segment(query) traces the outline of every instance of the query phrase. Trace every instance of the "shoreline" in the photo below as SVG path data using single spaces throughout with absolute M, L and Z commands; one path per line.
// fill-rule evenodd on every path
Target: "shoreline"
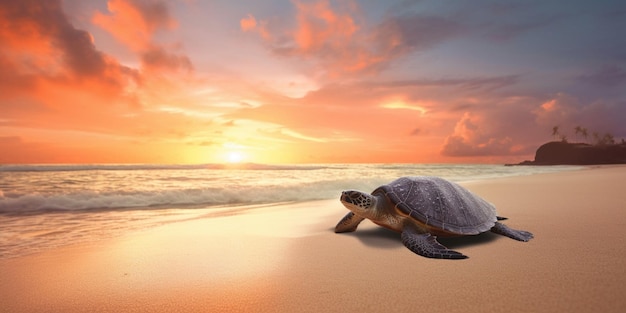
M 175 222 L 180 222 L 201 215 L 205 217 L 238 214 L 268 207 L 309 202 L 314 200 L 289 201 L 276 199 L 280 202 L 267 202 L 243 204 L 239 203 L 213 205 L 209 206 L 200 204 L 178 205 L 167 204 L 145 207 L 109 208 L 99 208 L 75 210 L 70 209 L 64 210 L 60 209 L 39 211 L 13 212 L 0 214 L 0 221 L 3 225 L 4 236 L 0 238 L 0 259 L 11 258 L 39 253 L 51 248 L 55 249 L 65 246 L 86 243 L 96 243 L 101 240 L 106 240 L 126 235 L 135 231 L 139 231 Z M 470 179 L 464 178 L 463 173 L 454 180 L 460 183 L 480 182 L 503 178 L 533 175 L 538 174 L 536 169 L 531 169 L 527 172 L 509 172 L 503 169 L 494 172 L 491 168 L 486 175 L 479 174 Z M 578 170 L 583 167 L 554 167 L 546 171 L 544 168 L 541 173 L 556 171 L 556 172 Z M 337 195 L 333 195 L 332 199 L 338 198 L 340 190 L 352 188 L 352 184 L 346 184 L 340 188 L 322 187 L 326 189 L 336 191 Z M 369 184 L 371 188 L 355 188 L 365 191 L 371 191 L 380 184 L 390 181 L 394 178 L 388 180 L 380 179 L 378 184 Z M 273 194 L 278 192 L 265 189 L 264 194 Z M 457 175 L 464 172 L 461 166 Z M 410 172 L 406 174 L 421 174 L 418 172 Z M 63 197 L 56 197 L 55 201 L 59 201 Z M 359 185 L 358 179 L 354 182 Z M 477 165 L 467 165 L 472 167 Z M 428 175 L 433 173 L 423 173 Z
M 533 232 L 536 238 L 524 244 L 492 233 L 446 240 L 447 246 L 468 255 L 469 259 L 456 261 L 427 259 L 414 254 L 403 246 L 398 235 L 365 221 L 355 233 L 335 234 L 332 229 L 347 211 L 336 199 L 284 204 L 219 216 L 202 216 L 128 233 L 122 236 L 101 241 L 58 248 L 27 256 L 0 260 L 0 302 L 6 312 L 85 311 L 116 312 L 185 312 L 189 311 L 278 312 L 415 311 L 418 306 L 434 312 L 547 312 L 564 311 L 587 312 L 619 312 L 626 308 L 626 300 L 621 295 L 626 291 L 625 248 L 626 198 L 621 187 L 626 179 L 626 166 L 610 165 L 570 171 L 464 182 L 459 183 L 497 206 L 498 214 L 509 218 L 505 223 L 512 227 Z

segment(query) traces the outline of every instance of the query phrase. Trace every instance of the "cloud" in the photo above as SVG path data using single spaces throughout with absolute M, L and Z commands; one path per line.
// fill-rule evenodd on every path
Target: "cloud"
M 247 17 L 240 19 L 240 27 L 243 32 L 250 32 L 257 33 L 262 38 L 266 40 L 271 40 L 271 35 L 267 27 L 267 21 L 258 21 L 252 14 L 248 14 Z
M 423 130 L 420 128 L 417 128 L 413 129 L 410 133 L 411 136 L 417 136 L 423 133 Z
M 171 29 L 176 26 L 176 22 L 170 15 L 165 2 L 161 1 L 119 0 L 110 0 L 107 4 L 107 8 L 110 14 L 105 14 L 97 11 L 92 18 L 93 23 L 108 31 L 121 42 L 135 50 L 143 50 L 154 40 L 154 36 L 157 31 Z
M 177 22 L 171 15 L 165 1 L 130 0 L 109 0 L 107 7 L 110 14 L 96 12 L 92 18 L 92 22 L 111 33 L 115 38 L 139 55 L 144 70 L 183 71 L 190 71 L 193 67 L 191 61 L 186 55 L 170 50 L 156 40 L 157 31 L 172 30 L 177 26 Z
M 507 156 L 512 154 L 512 140 L 507 137 L 500 140 L 493 138 L 480 143 L 471 142 L 461 136 L 453 135 L 446 139 L 442 153 L 444 156 L 463 157 L 473 157 L 480 156 L 478 157 L 491 156 Z
M 257 27 L 257 23 L 256 19 L 253 15 L 249 14 L 248 15 L 248 16 L 240 20 L 240 26 L 241 30 L 245 32 L 250 31 L 254 31 Z
M 141 52 L 144 63 L 141 69 L 133 69 L 122 65 L 114 58 L 97 49 L 90 33 L 74 26 L 66 15 L 60 1 L 37 1 L 25 0 L 0 2 L 0 62 L 0 101 L 2 108 L 1 127 L 10 134 L 21 134 L 28 130 L 43 130 L 60 137 L 52 141 L 59 141 L 67 137 L 80 137 L 103 136 L 111 140 L 129 140 L 134 137 L 141 138 L 162 136 L 167 139 L 179 129 L 184 133 L 190 133 L 197 120 L 206 116 L 187 116 L 174 112 L 158 111 L 159 107 L 165 104 L 207 111 L 200 104 L 205 96 L 193 93 L 203 83 L 187 74 L 192 65 L 186 57 L 168 52 L 164 45 L 151 45 L 152 39 L 146 41 Z M 145 30 L 169 29 L 173 23 L 164 6 L 143 2 L 111 1 L 116 5 L 122 4 L 135 5 L 140 9 L 134 11 L 143 21 Z M 41 134 L 20 135 L 28 143 Z M 182 75 L 170 75 L 173 70 L 180 71 Z M 168 75 L 155 75 L 160 71 L 167 71 Z
M 317 138 L 310 136 L 305 135 L 295 131 L 288 129 L 282 129 L 281 128 L 280 133 L 290 137 L 307 141 L 320 142 L 328 142 L 328 140 L 326 139 L 321 138 Z
M 295 27 L 282 27 L 263 20 L 259 21 L 251 14 L 240 20 L 241 31 L 258 33 L 270 51 L 278 55 L 304 60 L 313 63 L 315 71 L 331 77 L 338 77 L 377 72 L 386 67 L 390 62 L 415 50 L 427 49 L 457 34 L 462 29 L 455 22 L 442 17 L 407 14 L 389 17 L 379 24 L 368 28 L 354 3 L 340 2 L 337 6 L 326 0 L 309 2 L 294 1 L 295 10 Z
M 252 108 L 246 108 L 233 112 L 231 118 L 246 118 L 280 125 L 304 134 L 310 133 L 311 128 L 319 132 L 311 137 L 329 138 L 334 131 L 350 137 L 376 138 L 381 139 L 391 136 L 400 140 L 415 134 L 416 125 L 419 125 L 420 134 L 439 135 L 445 136 L 441 129 L 446 123 L 454 125 L 458 115 L 469 109 L 482 110 L 481 106 L 489 106 L 480 102 L 489 95 L 517 82 L 517 77 L 506 77 L 491 77 L 437 80 L 408 80 L 368 81 L 345 83 L 334 83 L 321 86 L 318 90 L 312 91 L 300 98 L 274 97 L 265 99 L 264 105 Z M 493 102 L 497 100 L 483 100 Z
M 189 71 L 193 70 L 193 65 L 187 56 L 167 52 L 162 46 L 155 45 L 157 46 L 152 46 L 144 50 L 141 55 L 144 68 L 148 70 L 154 69 L 159 70 L 169 70 L 174 71 L 178 70 Z
M 35 76 L 32 74 L 24 72 L 24 70 L 20 68 L 22 65 L 9 58 L 4 55 L 2 47 L 0 47 L 0 68 L 3 68 L 0 71 L 0 99 L 6 100 L 10 99 L 26 90 L 32 89 L 36 83 Z M 2 45 L 3 41 L 0 41 L 0 45 Z
M 77 73 L 80 75 L 97 75 L 102 74 L 106 66 L 106 62 L 104 56 L 100 52 L 95 49 L 91 36 L 87 32 L 71 28 L 65 30 L 59 40 L 64 47 L 66 63 Z
M 478 98 L 470 111 L 464 111 L 456 120 L 452 132 L 445 137 L 441 151 L 441 155 L 453 157 L 480 157 L 520 155 L 531 155 L 539 145 L 553 139 L 551 131 L 553 126 L 558 126 L 562 134 L 572 141 L 577 140 L 574 130 L 576 126 L 585 127 L 590 133 L 612 133 L 617 139 L 626 136 L 626 128 L 621 117 L 626 116 L 626 101 L 602 99 L 589 102 L 571 94 L 558 93 L 553 95 L 503 96 L 495 93 Z
M 92 114 L 98 103 L 103 102 L 113 105 L 124 99 L 129 105 L 133 105 L 132 97 L 127 92 L 127 87 L 138 82 L 138 72 L 121 65 L 114 59 L 98 50 L 94 45 L 91 34 L 72 25 L 61 6 L 61 1 L 4 1 L 0 2 L 0 19 L 3 25 L 0 30 L 0 96 L 5 124 L 10 126 L 45 127 L 59 123 L 56 127 L 86 123 L 94 118 L 77 117 L 81 114 Z
M 555 22 L 560 18 L 556 16 L 544 16 L 538 12 L 529 12 L 523 9 L 526 6 L 515 6 L 511 9 L 517 10 L 516 14 L 512 14 L 512 12 L 497 13 L 490 15 L 490 19 L 484 19 L 490 22 L 482 22 L 481 25 L 476 27 L 476 31 L 483 32 L 485 37 L 490 40 L 497 42 L 509 41 L 528 32 L 546 27 Z M 492 18 L 495 16 L 502 17 L 500 18 Z M 514 18 L 510 18 L 513 16 L 517 16 Z
M 551 61 L 553 57 L 545 39 L 563 35 L 564 44 L 574 39 L 557 29 L 534 37 L 553 15 L 570 16 L 556 21 L 561 28 L 576 24 L 570 7 L 559 10 L 521 3 L 488 5 L 485 10 L 468 10 L 476 4 L 430 4 L 423 1 L 402 1 L 402 5 L 386 5 L 387 11 L 366 11 L 374 7 L 349 0 L 293 1 L 289 15 L 261 16 L 258 10 L 242 16 L 241 6 L 219 7 L 209 24 L 231 23 L 233 14 L 239 18 L 240 35 L 219 31 L 219 36 L 196 27 L 196 17 L 207 18 L 204 12 L 189 12 L 203 6 L 175 7 L 170 0 L 110 0 L 107 6 L 86 2 L 76 16 L 66 15 L 78 1 L 0 1 L 0 137 L 0 151 L 19 151 L 37 156 L 51 150 L 59 161 L 77 160 L 86 155 L 95 160 L 133 161 L 148 161 L 157 156 L 171 155 L 168 162 L 207 161 L 227 143 L 242 145 L 267 157 L 258 161 L 377 161 L 404 162 L 436 161 L 503 160 L 502 156 L 531 154 L 538 145 L 550 139 L 552 126 L 559 125 L 566 132 L 579 125 L 593 131 L 613 133 L 618 138 L 626 136 L 623 120 L 626 110 L 622 87 L 626 81 L 626 70 L 616 57 L 601 58 L 608 65 L 598 68 L 597 59 L 585 60 L 597 50 L 609 55 L 623 55 L 623 50 L 603 26 L 586 51 L 573 50 L 579 43 L 562 46 L 563 51 L 575 51 L 576 65 Z M 205 39 L 202 44 L 193 43 L 203 67 L 212 67 L 211 73 L 197 73 L 182 44 L 172 37 Z M 141 63 L 126 66 L 105 51 L 135 56 Z M 194 28 L 178 30 L 177 12 Z M 219 37 L 222 41 L 208 55 L 199 49 L 208 47 Z M 252 47 L 241 39 L 257 39 L 260 47 Z M 623 19 L 615 18 L 612 25 L 621 25 Z M 530 47 L 539 54 L 523 54 Z M 524 76 L 510 71 L 524 71 Z
M 558 93 L 542 101 L 539 106 L 532 111 L 535 117 L 536 124 L 542 128 L 546 129 L 546 133 L 555 126 L 559 126 L 563 134 L 573 139 L 573 130 L 577 125 L 586 128 L 591 132 L 611 133 L 617 137 L 622 137 L 626 136 L 626 125 L 623 121 L 623 117 L 626 116 L 626 101 L 622 100 L 616 100 L 600 99 L 587 103 L 572 95 L 564 93 Z
M 331 8 L 329 1 L 322 1 L 305 3 L 296 0 L 295 4 L 297 12 L 296 18 L 297 24 L 297 28 L 292 32 L 293 46 L 294 50 L 304 54 L 324 54 L 342 50 L 346 48 L 345 43 L 350 41 L 359 28 L 352 16 L 353 12 L 349 9 L 343 12 Z
M 496 93 L 487 93 L 485 94 L 475 95 L 471 102 L 470 110 L 456 111 L 448 111 L 450 120 L 454 121 L 451 132 L 444 137 L 441 149 L 442 156 L 456 157 L 498 157 L 531 155 L 539 144 L 543 142 L 542 138 L 549 139 L 547 129 L 537 123 L 536 116 L 532 111 L 541 104 L 541 100 L 533 96 L 511 95 Z
M 363 81 L 362 84 L 371 88 L 457 88 L 463 91 L 493 91 L 497 89 L 502 88 L 516 84 L 520 80 L 520 75 L 508 75 L 504 76 L 482 77 L 455 78 L 453 79 L 418 79 L 400 80 L 378 81 Z
M 599 86 L 614 87 L 619 86 L 626 83 L 626 70 L 620 66 L 616 65 L 606 65 L 597 69 L 588 74 L 581 75 L 577 77 L 580 81 L 590 84 Z
M 312 58 L 321 63 L 326 67 L 337 67 L 338 69 L 326 69 L 330 72 L 349 71 L 368 66 L 372 62 L 367 52 L 357 44 L 355 36 L 360 28 L 353 16 L 356 12 L 351 8 L 334 9 L 328 0 L 312 2 L 293 1 L 296 10 L 295 19 L 295 29 L 278 29 L 270 30 L 268 21 L 258 22 L 253 15 L 249 15 L 240 21 L 242 31 L 258 33 L 265 42 L 271 51 L 279 55 L 307 59 Z M 346 58 L 350 54 L 352 59 Z
M 513 152 L 513 140 L 507 136 L 496 137 L 482 126 L 488 122 L 481 116 L 465 112 L 463 116 L 456 124 L 453 134 L 447 137 L 444 143 L 442 154 L 446 156 L 462 157 L 477 156 L 509 155 Z
M 60 0 L 43 1 L 26 0 L 22 1 L 3 1 L 0 5 L 0 17 L 3 21 L 3 26 L 0 30 L 1 53 L 4 58 L 2 62 L 11 67 L 18 73 L 27 76 L 43 75 L 48 76 L 64 76 L 102 78 L 113 84 L 119 84 L 120 76 L 124 70 L 120 65 L 96 49 L 91 36 L 88 32 L 75 28 L 68 20 L 62 9 Z
M 376 38 L 379 43 L 383 43 L 389 49 L 388 53 L 399 55 L 409 51 L 427 49 L 445 40 L 455 36 L 462 31 L 461 25 L 452 20 L 444 17 L 424 15 L 415 13 L 406 13 L 401 15 L 389 17 L 376 27 Z
M 450 6 L 451 11 L 450 16 L 463 26 L 465 32 L 477 34 L 484 39 L 501 44 L 512 41 L 516 38 L 538 29 L 545 28 L 556 22 L 560 21 L 568 15 L 567 9 L 560 8 L 556 11 L 552 6 L 550 1 L 539 2 L 510 1 L 504 2 L 480 1 L 472 1 L 474 2 L 456 3 Z

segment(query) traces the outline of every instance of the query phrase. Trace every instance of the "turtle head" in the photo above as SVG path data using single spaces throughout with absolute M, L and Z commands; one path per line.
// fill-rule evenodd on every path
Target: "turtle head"
M 375 212 L 377 198 L 370 194 L 358 191 L 352 190 L 344 191 L 343 190 L 340 200 L 344 206 L 354 213 L 362 217 L 366 217 L 372 216 Z

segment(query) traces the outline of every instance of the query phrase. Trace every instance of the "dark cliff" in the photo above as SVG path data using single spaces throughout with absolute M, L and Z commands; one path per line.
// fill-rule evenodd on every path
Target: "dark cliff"
M 544 144 L 537 149 L 534 161 L 524 161 L 519 165 L 582 165 L 605 164 L 626 164 L 626 144 L 596 145 L 592 145 L 581 143 L 555 142 L 557 141 Z

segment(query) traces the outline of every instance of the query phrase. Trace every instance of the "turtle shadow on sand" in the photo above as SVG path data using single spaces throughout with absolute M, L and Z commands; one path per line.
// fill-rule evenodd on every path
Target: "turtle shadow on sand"
M 351 233 L 347 233 L 344 235 L 355 237 L 362 243 L 367 246 L 371 247 L 387 249 L 404 248 L 400 234 L 382 227 L 371 228 L 360 230 Z M 485 232 L 477 235 L 456 237 L 438 237 L 437 240 L 446 246 L 451 249 L 461 249 L 464 247 L 485 244 L 494 241 L 500 237 L 499 235 L 489 232 Z
M 349 234 L 348 235 L 356 238 L 364 244 L 364 245 L 372 247 L 389 249 L 398 248 L 404 248 L 400 238 L 400 235 L 397 233 L 382 227 L 373 228 L 360 230 Z
M 494 241 L 499 238 L 503 237 L 492 232 L 486 232 L 476 235 L 465 236 L 457 237 L 447 237 L 449 238 L 442 237 L 438 237 L 437 240 L 444 245 L 450 249 L 459 249 L 468 246 L 473 246 L 477 245 L 484 244 Z

